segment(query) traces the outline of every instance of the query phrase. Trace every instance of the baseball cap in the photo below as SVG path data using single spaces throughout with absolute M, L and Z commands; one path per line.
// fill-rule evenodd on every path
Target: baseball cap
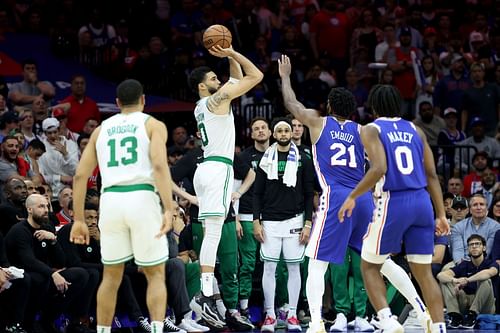
M 66 115 L 65 111 L 61 108 L 57 108 L 52 110 L 52 117 L 59 119 L 61 118 L 65 118 L 66 116 Z
M 53 127 L 58 128 L 60 124 L 58 120 L 55 118 L 46 118 L 42 123 L 42 127 L 43 131 L 46 131 Z
M 1 122 L 5 124 L 10 123 L 15 123 L 19 122 L 19 118 L 16 112 L 12 111 L 8 111 L 1 116 Z
M 451 107 L 444 109 L 443 116 L 445 117 L 451 114 L 456 116 L 457 114 L 457 110 Z
M 457 53 L 454 53 L 451 60 L 451 64 L 452 64 L 458 61 L 462 61 L 464 59 L 462 55 Z
M 477 125 L 484 125 L 484 120 L 480 117 L 475 117 L 471 120 L 470 125 L 472 127 L 473 127 Z
M 427 27 L 424 31 L 424 36 L 436 35 L 437 33 L 435 28 L 431 27 Z
M 471 33 L 469 38 L 471 43 L 474 42 L 479 42 L 484 41 L 483 35 L 479 32 L 475 32 L 477 31 Z
M 410 37 L 412 36 L 411 29 L 408 27 L 405 27 L 401 28 L 400 36 L 410 36 Z
M 468 204 L 467 199 L 461 196 L 457 196 L 453 199 L 451 207 L 454 209 L 460 208 L 465 209 L 463 208 L 468 208 Z

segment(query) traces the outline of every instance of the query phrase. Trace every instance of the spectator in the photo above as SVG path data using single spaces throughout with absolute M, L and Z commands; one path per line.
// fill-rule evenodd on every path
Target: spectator
M 481 194 L 474 194 L 469 201 L 471 217 L 466 218 L 453 226 L 451 230 L 451 248 L 453 261 L 457 264 L 464 260 L 470 260 L 467 250 L 467 239 L 474 234 L 480 234 L 486 241 L 486 251 L 490 253 L 496 231 L 500 229 L 500 224 L 486 215 L 488 214 L 486 198 Z
M 34 117 L 35 122 L 34 131 L 35 135 L 42 135 L 43 133 L 42 124 L 43 120 L 44 120 L 49 117 L 49 109 L 46 101 L 41 97 L 37 97 L 33 102 L 31 110 Z
M 396 48 L 388 50 L 387 59 L 388 66 L 394 73 L 394 84 L 400 91 L 402 99 L 401 110 L 403 118 L 412 120 L 415 116 L 415 101 L 416 82 L 411 54 L 411 52 L 414 52 L 418 58 L 422 58 L 422 54 L 420 50 L 411 46 L 412 40 L 412 31 L 408 28 L 403 28 L 400 33 L 399 40 L 401 45 Z
M 442 51 L 444 51 L 443 47 L 438 43 L 437 38 L 437 33 L 434 27 L 427 27 L 424 31 L 424 37 L 422 50 L 424 55 L 431 57 L 434 65 L 436 68 L 436 64 L 439 64 L 439 56 Z
M 446 126 L 444 121 L 441 117 L 434 115 L 433 108 L 431 103 L 427 101 L 422 101 L 419 106 L 419 112 L 420 118 L 417 118 L 413 121 L 415 125 L 419 126 L 423 131 L 426 136 L 428 142 L 431 147 L 435 151 L 437 151 L 438 135 Z
M 0 142 L 2 141 L 4 137 L 8 136 L 13 129 L 15 129 L 19 128 L 19 119 L 17 113 L 13 111 L 9 111 L 0 116 Z
M 457 177 L 452 177 L 448 180 L 447 191 L 455 196 L 460 196 L 463 191 L 464 187 L 462 179 Z
M 455 195 L 449 192 L 444 192 L 443 195 L 443 202 L 446 214 L 446 216 L 448 220 L 451 219 L 451 208 L 453 200 L 455 196 Z
M 108 46 L 114 43 L 116 37 L 116 33 L 115 28 L 111 25 L 104 22 L 102 11 L 98 8 L 95 8 L 92 10 L 90 22 L 82 26 L 79 30 L 78 34 L 81 46 L 83 43 L 83 39 L 86 34 L 90 34 L 90 43 L 92 47 L 96 48 Z
M 184 126 L 180 125 L 180 126 L 175 127 L 172 132 L 172 137 L 173 145 L 169 146 L 167 149 L 167 151 L 173 150 L 175 148 L 179 149 L 183 151 L 188 140 L 187 130 Z
M 324 98 L 328 93 L 330 89 L 327 83 L 326 83 L 320 79 L 320 75 L 322 70 L 319 65 L 313 65 L 309 70 L 306 75 L 305 80 L 301 85 L 301 102 L 308 108 L 312 108 L 318 110 L 323 109 L 322 104 L 324 104 L 325 98 Z
M 457 129 L 457 123 L 458 119 L 456 110 L 452 108 L 446 108 L 443 113 L 444 120 L 446 128 L 441 129 L 438 135 L 437 142 L 438 146 L 454 146 L 458 142 L 465 140 L 466 137 L 464 132 Z M 437 165 L 438 171 L 443 170 L 446 174 L 450 171 L 455 169 L 455 156 L 457 155 L 456 148 L 452 147 L 444 147 L 440 153 Z M 463 163 L 462 158 L 463 149 L 458 152 L 459 159 L 459 163 Z
M 231 28 L 231 32 L 233 36 L 233 45 L 236 49 L 241 50 L 245 53 L 249 51 L 254 47 L 255 41 L 260 34 L 259 26 L 258 24 L 259 20 L 257 16 L 253 11 L 254 1 L 246 1 L 242 2 L 235 2 L 233 9 L 233 18 L 226 25 Z
M 3 139 L 2 146 L 2 155 L 0 158 L 0 185 L 6 181 L 9 178 L 13 176 L 27 177 L 31 177 L 34 175 L 30 170 L 28 162 L 22 158 L 19 154 L 19 142 L 17 138 L 13 136 L 8 136 Z
M 89 274 L 82 268 L 65 268 L 65 254 L 57 241 L 53 227 L 48 224 L 48 202 L 44 197 L 38 194 L 33 194 L 26 201 L 26 207 L 28 211 L 28 218 L 22 220 L 10 229 L 5 238 L 7 255 L 12 264 L 23 269 L 30 275 L 32 283 L 32 292 L 29 304 L 41 311 L 40 324 L 44 332 L 58 332 L 54 326 L 54 320 L 63 308 L 70 317 L 70 322 L 66 330 L 70 332 L 74 331 L 86 333 L 91 333 L 80 323 L 80 318 L 88 314 L 90 301 L 95 292 L 98 280 L 89 279 Z
M 68 140 L 73 140 L 71 141 L 77 142 L 78 138 L 79 138 L 79 134 L 74 132 L 70 130 L 67 126 L 68 119 L 66 113 L 63 109 L 59 108 L 53 109 L 52 116 L 52 117 L 56 118 L 60 123 L 59 132 L 60 135 L 64 137 Z
M 470 129 L 472 126 L 472 120 L 479 116 L 484 122 L 484 124 L 486 135 L 493 137 L 496 134 L 497 124 L 500 118 L 500 89 L 495 85 L 485 81 L 485 71 L 484 64 L 478 63 L 476 62 L 471 65 L 471 78 L 473 83 L 472 86 L 465 90 L 463 98 L 463 107 L 461 121 L 462 129 Z
M 90 118 L 96 119 L 100 123 L 100 113 L 97 105 L 95 101 L 86 95 L 86 81 L 84 75 L 74 75 L 71 80 L 71 95 L 62 100 L 61 103 L 70 103 L 70 108 L 67 114 L 67 126 L 70 131 L 78 133 L 82 132 L 86 121 Z
M 458 223 L 459 222 L 465 219 L 469 212 L 467 199 L 459 195 L 455 197 L 452 201 L 450 212 L 451 213 L 450 226 L 452 227 Z
M 500 147 L 499 142 L 493 138 L 485 135 L 485 122 L 482 118 L 474 117 L 470 123 L 471 132 L 471 136 L 462 141 L 458 142 L 457 145 L 472 146 L 476 148 L 476 151 L 480 152 L 482 151 L 487 153 L 490 158 L 496 158 L 500 157 Z M 467 160 L 472 161 L 470 160 L 471 154 L 471 149 L 465 149 L 466 155 Z
M 41 97 L 47 101 L 50 101 L 55 95 L 55 88 L 49 81 L 39 81 L 38 76 L 37 63 L 32 59 L 27 59 L 22 62 L 23 70 L 23 81 L 10 85 L 9 98 L 15 106 L 31 106 L 37 97 Z
M 59 193 L 64 186 L 72 184 L 73 176 L 75 173 L 78 160 L 78 148 L 75 142 L 69 140 L 59 135 L 59 121 L 54 118 L 48 118 L 43 121 L 42 125 L 46 138 L 44 141 L 46 152 L 40 157 L 39 162 L 40 171 L 47 183 L 52 187 L 54 199 L 58 197 Z
M 469 78 L 465 73 L 465 65 L 463 56 L 459 54 L 453 54 L 451 61 L 451 70 L 450 74 L 445 76 L 437 82 L 434 91 L 433 96 L 435 111 L 436 114 L 441 114 L 441 111 L 449 107 L 456 109 L 460 117 L 461 114 L 463 101 L 464 91 L 471 87 L 472 83 Z
M 168 149 L 168 163 L 170 167 L 176 164 L 178 160 L 180 160 L 183 156 L 185 151 L 175 146 L 172 148 Z
M 81 134 L 85 133 L 86 134 L 91 135 L 94 130 L 99 126 L 99 120 L 98 120 L 94 118 L 88 118 L 85 122 L 83 129 L 81 133 Z
M 354 69 L 350 68 L 346 71 L 346 80 L 347 82 L 346 89 L 350 91 L 356 99 L 357 108 L 364 107 L 366 102 L 368 98 L 368 92 L 366 88 L 359 82 L 359 78 L 357 73 Z
M 394 85 L 394 74 L 392 70 L 388 66 L 381 71 L 380 78 L 380 84 Z
M 0 82 L 0 116 L 1 116 L 5 113 L 9 111 L 9 109 L 7 105 L 7 99 L 1 92 L 2 85 L 6 87 L 6 85 Z
M 27 217 L 27 212 L 25 207 L 25 203 L 27 196 L 27 187 L 22 179 L 13 177 L 7 181 L 4 187 L 5 199 L 0 206 L 0 215 L 2 216 L 2 220 L 0 224 L 0 233 L 6 235 L 12 226 L 19 222 L 19 220 Z
M 393 23 L 389 22 L 384 25 L 383 29 L 384 33 L 384 40 L 377 45 L 375 49 L 375 62 L 387 62 L 387 51 L 390 49 L 395 49 L 400 47 L 400 42 L 396 37 L 395 26 Z
M 417 111 L 419 106 L 421 102 L 426 101 L 432 104 L 433 101 L 432 96 L 436 85 L 439 79 L 438 73 L 433 56 L 427 55 L 422 58 L 421 63 L 421 67 L 424 77 L 419 79 L 423 79 L 426 81 L 422 82 L 417 81 L 417 95 L 416 99 Z
M 305 41 L 309 42 L 310 44 L 310 23 L 312 19 L 316 14 L 319 10 L 319 6 L 318 8 L 314 5 L 309 5 L 306 7 L 306 11 L 304 19 L 301 25 L 301 32 Z M 350 19 L 351 22 L 354 22 L 355 20 Z
M 72 200 L 72 196 L 73 192 L 71 187 L 65 187 L 59 192 L 58 199 L 59 205 L 61 209 L 56 215 L 59 223 L 58 229 L 72 222 L 72 213 L 70 207 L 70 203 Z
M 472 171 L 464 177 L 464 189 L 462 193 L 465 197 L 470 197 L 473 193 L 477 192 L 480 187 L 482 174 L 488 166 L 488 157 L 489 157 L 487 153 L 483 151 L 478 151 L 480 152 L 475 153 L 472 160 L 473 171 Z
M 39 194 L 37 188 L 32 180 L 26 179 L 25 178 L 24 182 L 27 188 L 27 196 L 31 195 L 32 194 Z
M 491 314 L 495 312 L 495 300 L 491 278 L 498 275 L 498 264 L 493 260 L 486 258 L 486 242 L 485 238 L 478 234 L 472 234 L 467 239 L 467 250 L 471 261 L 463 261 L 454 267 L 443 271 L 436 276 L 440 282 L 445 305 L 450 319 L 449 328 L 474 328 L 478 314 Z M 461 315 L 466 311 L 465 318 Z
M 481 178 L 481 186 L 480 184 L 481 189 L 478 189 L 476 193 L 478 192 L 483 194 L 487 200 L 487 208 L 490 209 L 494 196 L 495 192 L 499 189 L 500 185 L 497 181 L 497 176 L 490 168 L 486 168 L 483 172 Z
M 489 212 L 488 213 L 488 217 L 489 217 L 498 222 L 500 222 L 500 198 L 498 197 L 494 198 L 490 206 Z M 499 255 L 496 259 L 500 259 L 500 252 Z M 494 248 L 493 253 L 495 253 L 495 249 Z M 496 241 L 496 235 L 495 237 L 495 243 Z M 500 243 L 497 244 L 500 246 Z M 495 248 L 495 244 L 493 247 Z
M 37 139 L 35 139 L 28 143 L 24 157 L 27 162 L 28 162 L 29 166 L 29 170 L 33 173 L 32 180 L 37 183 L 41 183 L 43 179 L 40 172 L 38 161 L 40 157 L 44 154 L 46 150 L 43 142 Z
M 31 142 L 32 140 L 37 139 L 37 137 L 33 131 L 34 123 L 34 118 L 33 111 L 30 109 L 26 108 L 19 113 L 20 127 L 21 130 L 24 136 L 27 143 Z
M 383 41 L 384 37 L 383 32 L 376 26 L 376 22 L 374 18 L 374 12 L 369 8 L 363 10 L 359 22 L 359 27 L 355 29 L 352 34 L 350 45 L 351 62 L 351 66 L 354 65 L 353 56 L 359 48 L 363 48 L 367 49 L 369 61 L 372 62 L 375 58 L 375 50 L 377 45 Z
M 78 147 L 79 152 L 78 155 L 78 160 L 80 160 L 82 154 L 90 139 L 90 135 L 86 134 L 87 133 L 82 133 L 82 134 L 78 136 L 78 138 L 76 142 Z
M 452 34 L 452 30 L 451 19 L 450 15 L 448 13 L 444 12 L 444 13 L 440 14 L 438 19 L 437 30 L 437 42 L 442 45 L 446 45 L 449 41 Z

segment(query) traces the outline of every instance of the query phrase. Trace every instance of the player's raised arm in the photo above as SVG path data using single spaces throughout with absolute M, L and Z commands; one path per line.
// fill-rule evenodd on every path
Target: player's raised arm
M 297 99 L 291 85 L 290 75 L 291 73 L 291 63 L 289 57 L 283 54 L 280 59 L 278 59 L 279 72 L 282 82 L 282 94 L 285 108 L 297 119 L 305 125 L 312 131 L 316 129 L 321 130 L 322 126 L 322 119 L 317 110 L 312 109 L 308 109 L 301 103 Z

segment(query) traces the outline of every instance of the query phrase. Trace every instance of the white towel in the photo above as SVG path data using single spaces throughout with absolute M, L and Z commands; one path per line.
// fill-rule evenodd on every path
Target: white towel
M 283 176 L 283 183 L 289 187 L 295 187 L 297 179 L 298 162 L 300 155 L 297 146 L 291 141 L 291 146 L 288 154 L 285 169 Z M 259 164 L 260 168 L 266 172 L 268 179 L 273 180 L 278 180 L 278 152 L 277 148 L 278 144 L 274 142 L 265 152 Z

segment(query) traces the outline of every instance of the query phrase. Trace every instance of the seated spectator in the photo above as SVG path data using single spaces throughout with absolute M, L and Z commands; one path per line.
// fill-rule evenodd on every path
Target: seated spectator
M 31 109 L 34 117 L 35 125 L 33 130 L 35 135 L 39 136 L 43 136 L 42 121 L 49 117 L 49 110 L 47 102 L 42 98 L 41 97 L 37 97 L 33 102 Z
M 470 197 L 474 193 L 481 189 L 481 178 L 484 171 L 488 166 L 488 153 L 483 151 L 479 151 L 473 155 L 472 161 L 473 171 L 472 171 L 464 177 L 464 181 L 463 184 L 464 188 L 462 194 L 462 195 L 466 197 Z
M 480 184 L 481 189 L 478 189 L 476 193 L 480 193 L 484 195 L 487 200 L 487 208 L 489 209 L 492 203 L 494 196 L 495 192 L 500 188 L 500 183 L 497 182 L 497 175 L 490 168 L 486 168 L 483 172 L 481 178 L 481 186 Z
M 90 139 L 90 135 L 86 134 L 87 133 L 82 133 L 82 134 L 78 136 L 77 143 L 77 144 L 79 151 L 79 158 L 78 158 L 80 161 L 81 156 L 83 153 L 83 151 L 88 143 Z
M 472 260 L 463 261 L 457 265 L 438 274 L 437 278 L 440 282 L 444 300 L 448 315 L 452 321 L 448 324 L 450 328 L 474 328 L 478 314 L 491 314 L 495 312 L 495 300 L 491 278 L 498 275 L 498 264 L 493 260 L 486 258 L 486 241 L 480 234 L 472 234 L 467 239 L 466 246 L 468 250 L 468 255 Z
M 93 118 L 90 118 L 86 120 L 82 131 L 81 134 L 86 134 L 91 135 L 94 130 L 99 126 L 99 122 L 97 119 Z
M 25 321 L 25 315 L 28 305 L 31 284 L 30 275 L 22 273 L 19 275 L 15 275 L 11 272 L 12 268 L 17 268 L 10 265 L 6 255 L 3 236 L 0 232 L 0 306 L 2 310 L 0 313 L 0 327 L 4 327 L 4 332 L 21 333 L 26 333 L 23 327 L 27 327 Z
M 86 83 L 84 75 L 75 75 L 71 80 L 71 95 L 62 100 L 61 103 L 70 103 L 70 108 L 67 114 L 67 128 L 71 131 L 77 133 L 82 132 L 86 121 L 91 118 L 92 118 L 100 122 L 100 113 L 97 105 L 95 101 L 86 95 Z M 57 117 L 54 113 L 53 116 L 57 118 Z
M 8 136 L 13 129 L 15 129 L 19 128 L 19 118 L 16 112 L 12 111 L 3 114 L 0 118 L 0 142 L 2 141 L 4 137 Z
M 469 212 L 467 199 L 459 195 L 454 198 L 453 199 L 451 204 L 450 211 L 451 217 L 449 221 L 451 228 L 459 222 L 465 219 Z
M 17 267 L 24 269 L 26 273 L 30 275 L 32 283 L 30 305 L 42 312 L 38 323 L 44 332 L 51 333 L 59 332 L 54 326 L 54 321 L 64 308 L 71 321 L 66 329 L 69 332 L 89 332 L 79 320 L 89 313 L 90 300 L 94 294 L 98 281 L 89 279 L 89 274 L 82 268 L 73 267 L 65 268 L 65 254 L 57 241 L 54 228 L 48 222 L 48 202 L 42 195 L 33 194 L 26 201 L 26 207 L 28 211 L 27 219 L 22 220 L 11 228 L 5 237 L 5 241 L 7 256 L 10 262 Z M 25 320 L 35 321 L 34 317 Z
M 31 142 L 33 140 L 38 138 L 33 131 L 34 123 L 34 118 L 33 111 L 27 108 L 22 110 L 19 114 L 19 118 L 20 122 L 19 125 L 27 143 Z
M 433 111 L 433 107 L 431 103 L 427 101 L 424 101 L 419 104 L 419 113 L 420 117 L 413 120 L 414 124 L 420 127 L 423 131 L 426 136 L 428 142 L 435 151 L 438 140 L 438 134 L 446 127 L 444 120 L 440 116 L 436 116 Z
M 8 178 L 15 176 L 26 177 L 32 177 L 33 175 L 30 169 L 28 162 L 22 158 L 19 154 L 19 142 L 17 138 L 13 136 L 8 136 L 3 139 L 1 146 L 2 150 L 2 155 L 0 158 L 0 185 L 5 182 Z
M 451 193 L 455 196 L 459 196 L 462 194 L 464 187 L 464 185 L 461 178 L 456 177 L 452 177 L 448 180 L 447 191 Z
M 469 202 L 471 217 L 466 218 L 452 226 L 451 231 L 451 248 L 453 261 L 457 264 L 464 260 L 469 260 L 469 254 L 467 251 L 467 239 L 474 234 L 480 234 L 486 241 L 486 251 L 490 253 L 496 231 L 500 229 L 500 224 L 487 216 L 486 199 L 482 194 L 475 194 L 470 198 Z
M 72 200 L 72 196 L 73 192 L 71 187 L 65 187 L 59 192 L 58 199 L 60 210 L 56 215 L 59 222 L 59 226 L 56 230 L 72 222 L 72 215 L 70 211 L 69 204 Z
M 451 218 L 451 208 L 453 200 L 455 197 L 455 195 L 449 192 L 445 192 L 444 194 L 443 192 L 443 200 L 446 216 L 447 220 Z
M 19 220 L 27 217 L 27 211 L 25 207 L 25 203 L 27 196 L 27 187 L 23 180 L 19 178 L 10 178 L 6 183 L 4 187 L 5 199 L 0 206 L 0 216 L 2 216 L 0 224 L 0 233 L 6 235 L 12 226 L 19 222 Z
M 182 158 L 184 155 L 184 150 L 182 149 L 180 149 L 174 146 L 173 148 L 168 150 L 168 162 L 169 166 L 172 166 L 176 164 L 178 160 Z
M 37 139 L 36 139 L 29 142 L 25 152 L 24 159 L 28 162 L 29 166 L 29 170 L 31 171 L 33 175 L 31 178 L 34 182 L 38 183 L 42 183 L 42 178 L 39 167 L 38 161 L 40 157 L 44 154 L 46 150 L 43 142 Z
M 488 214 L 488 218 L 489 217 L 498 222 L 500 221 L 500 197 L 497 197 L 493 198 Z
M 52 187 L 54 199 L 56 199 L 60 191 L 64 186 L 72 184 L 73 176 L 75 173 L 78 162 L 78 149 L 76 143 L 59 135 L 59 121 L 54 118 L 48 118 L 43 121 L 42 125 L 46 138 L 44 141 L 46 152 L 40 157 L 39 162 L 40 171 L 47 183 Z
M 39 81 L 38 76 L 37 64 L 35 60 L 31 59 L 27 59 L 22 62 L 23 72 L 23 81 L 10 85 L 9 98 L 15 106 L 26 106 L 30 107 L 36 99 L 40 97 L 49 102 L 55 95 L 55 88 L 49 81 Z
M 65 137 L 66 139 L 71 140 L 75 142 L 77 142 L 79 135 L 79 134 L 72 131 L 67 127 L 68 119 L 66 113 L 63 109 L 59 108 L 57 108 L 52 110 L 52 116 L 58 120 L 60 124 L 59 131 L 61 136 Z
M 39 194 L 37 188 L 32 180 L 28 179 L 25 179 L 24 182 L 26 186 L 27 190 L 27 196 L 31 195 L 32 194 Z
M 457 110 L 450 108 L 446 108 L 443 113 L 443 117 L 445 124 L 445 128 L 441 129 L 438 135 L 437 140 L 437 144 L 441 146 L 454 146 L 457 142 L 462 141 L 466 138 L 465 133 L 457 128 L 457 123 L 458 119 L 457 114 Z M 452 147 L 443 148 L 438 159 L 437 169 L 446 171 L 447 174 L 449 169 L 450 171 L 455 169 L 455 157 L 457 154 L 456 149 Z M 461 150 L 457 153 L 460 154 Z

